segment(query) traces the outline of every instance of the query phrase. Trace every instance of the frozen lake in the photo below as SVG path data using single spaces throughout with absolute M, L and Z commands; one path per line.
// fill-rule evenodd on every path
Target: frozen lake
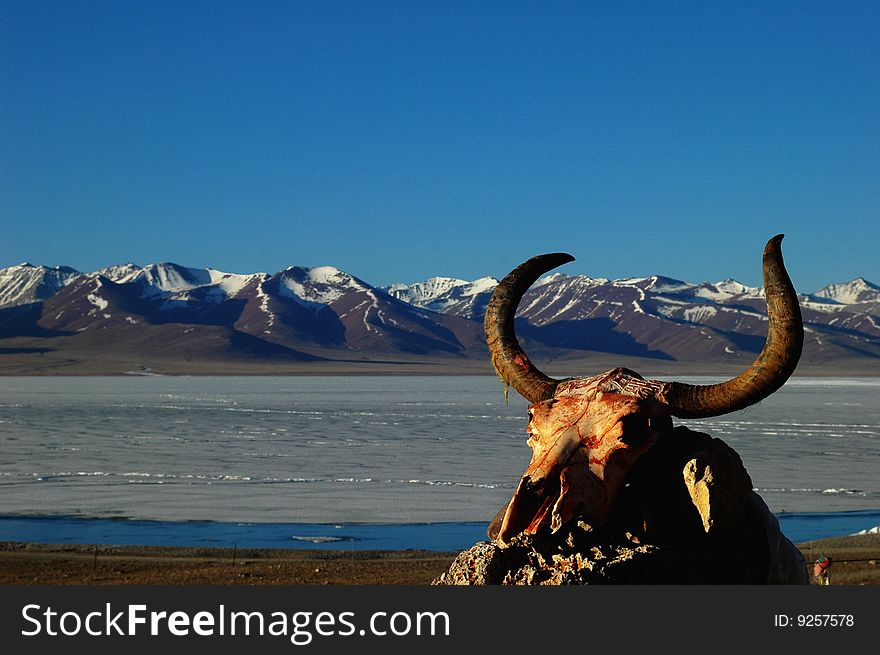
M 0 439 L 4 456 L 0 466 L 0 517 L 52 516 L 173 521 L 324 524 L 486 523 L 510 497 L 531 453 L 525 443 L 526 403 L 512 392 L 506 407 L 500 382 L 493 377 L 127 377 L 0 378 Z M 795 378 L 758 406 L 726 416 L 684 423 L 723 439 L 740 453 L 757 490 L 774 512 L 838 512 L 880 509 L 880 379 Z M 709 383 L 709 378 L 688 378 L 690 382 Z

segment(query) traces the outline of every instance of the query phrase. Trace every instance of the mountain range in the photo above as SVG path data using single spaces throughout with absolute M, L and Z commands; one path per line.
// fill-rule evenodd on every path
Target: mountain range
M 130 263 L 85 273 L 66 267 L 19 265 L 0 270 L 0 372 L 49 372 L 89 370 L 88 362 L 113 362 L 96 370 L 145 370 L 174 361 L 178 372 L 216 362 L 246 364 L 259 371 L 261 365 L 314 365 L 335 362 L 429 362 L 450 364 L 488 361 L 481 320 L 497 279 L 487 276 L 474 281 L 437 277 L 418 283 L 376 287 L 336 267 L 291 267 L 276 273 L 237 274 L 165 263 L 137 266 Z M 517 318 L 517 331 L 527 351 L 549 360 L 607 355 L 666 362 L 747 365 L 762 348 L 767 320 L 763 291 L 729 279 L 715 283 L 691 283 L 660 276 L 612 280 L 554 273 L 541 278 L 523 298 Z M 880 364 L 880 287 L 862 278 L 831 285 L 800 297 L 806 335 L 802 364 L 868 370 Z

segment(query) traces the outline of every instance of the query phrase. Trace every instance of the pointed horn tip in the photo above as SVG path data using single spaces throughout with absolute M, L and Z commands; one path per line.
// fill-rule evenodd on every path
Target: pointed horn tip
M 781 243 L 784 238 L 785 234 L 778 234 L 771 238 L 767 243 L 764 250 L 764 256 L 781 251 Z
M 532 261 L 545 261 L 552 264 L 553 268 L 575 261 L 575 257 L 569 253 L 561 252 L 556 252 L 537 256 L 532 259 Z

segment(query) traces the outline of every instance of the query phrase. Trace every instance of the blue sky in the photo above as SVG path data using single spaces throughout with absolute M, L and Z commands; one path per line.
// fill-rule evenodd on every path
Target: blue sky
M 289 265 L 336 265 L 376 285 L 443 275 L 466 278 L 499 275 L 536 253 L 564 250 L 578 258 L 563 271 L 612 278 L 659 273 L 695 282 L 730 277 L 759 285 L 761 248 L 768 237 L 784 231 L 786 262 L 800 292 L 862 276 L 880 284 L 880 10 L 878 2 L 319 2 L 221 1 L 57 2 L 1 0 L 0 22 L 0 267 L 25 261 L 90 270 L 115 263 L 169 261 L 236 272 L 277 271 Z

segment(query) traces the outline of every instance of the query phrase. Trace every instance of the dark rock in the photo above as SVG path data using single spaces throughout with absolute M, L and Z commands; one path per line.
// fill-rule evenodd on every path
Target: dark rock
M 471 585 L 514 584 L 518 585 L 609 584 L 809 584 L 809 576 L 801 553 L 779 530 L 778 523 L 757 493 L 737 453 L 720 440 L 679 426 L 637 461 L 604 526 L 594 526 L 575 520 L 554 534 L 519 535 L 505 548 L 494 542 L 480 542 L 458 556 L 448 571 L 433 582 L 438 585 Z

